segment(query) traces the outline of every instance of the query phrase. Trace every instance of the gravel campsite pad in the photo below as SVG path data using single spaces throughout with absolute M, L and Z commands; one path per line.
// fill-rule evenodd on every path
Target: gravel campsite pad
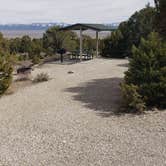
M 48 73 L 51 79 L 47 82 L 40 83 L 30 86 L 20 88 L 16 93 L 0 98 L 0 165 L 7 166 L 129 166 L 162 166 L 166 165 L 166 112 L 162 111 L 147 112 L 143 115 L 122 114 L 118 115 L 114 113 L 118 110 L 122 99 L 119 84 L 123 79 L 124 73 L 127 69 L 127 60 L 111 60 L 97 58 L 93 60 L 74 64 L 68 64 L 64 65 L 51 63 L 35 69 L 32 73 L 33 77 L 42 72 Z M 70 70 L 74 74 L 67 74 Z

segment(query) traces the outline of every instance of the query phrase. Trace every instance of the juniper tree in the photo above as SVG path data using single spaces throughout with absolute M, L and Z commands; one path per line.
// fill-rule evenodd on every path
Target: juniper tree
M 166 107 L 166 43 L 163 43 L 159 37 L 160 36 L 156 33 L 152 32 L 148 37 L 147 41 L 143 38 L 142 37 L 140 45 L 137 47 L 133 46 L 132 53 L 133 54 L 129 64 L 129 68 L 125 76 L 125 84 L 131 86 L 133 85 L 137 87 L 137 91 L 140 96 L 142 96 L 142 100 L 147 104 L 145 105 L 149 106 Z

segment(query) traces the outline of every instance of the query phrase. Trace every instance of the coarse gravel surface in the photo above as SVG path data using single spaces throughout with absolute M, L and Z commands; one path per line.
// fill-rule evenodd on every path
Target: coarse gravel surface
M 123 80 L 124 73 L 127 69 L 128 60 L 115 60 L 98 58 L 93 60 L 74 64 L 67 64 L 50 63 L 35 69 L 32 74 L 34 76 L 38 73 L 45 72 L 49 74 L 51 79 L 47 82 L 36 84 L 19 89 L 16 93 L 0 98 L 0 166 L 162 166 L 166 165 L 166 111 L 161 111 L 147 112 L 146 114 L 138 115 L 124 114 L 118 115 L 114 113 L 119 108 L 121 101 L 121 95 L 119 87 L 119 83 Z

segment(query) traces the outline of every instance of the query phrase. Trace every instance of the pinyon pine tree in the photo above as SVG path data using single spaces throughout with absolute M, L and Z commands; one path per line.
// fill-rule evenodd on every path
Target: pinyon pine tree
M 122 90 L 125 97 L 126 95 L 124 94 L 128 93 L 129 86 L 130 87 L 135 87 L 136 91 L 139 95 L 139 101 L 146 104 L 146 106 L 152 106 L 165 108 L 166 106 L 166 43 L 163 43 L 159 37 L 158 33 L 152 32 L 148 37 L 148 39 L 146 40 L 142 38 L 140 44 L 137 49 L 134 45 L 132 51 L 133 57 L 130 61 L 128 70 L 126 73 L 125 78 L 125 82 L 122 86 Z M 127 104 L 128 106 L 132 103 L 129 99 Z M 131 97 L 132 99 L 132 94 Z M 138 102 L 138 97 L 137 100 Z M 143 108 L 142 106 L 141 109 Z

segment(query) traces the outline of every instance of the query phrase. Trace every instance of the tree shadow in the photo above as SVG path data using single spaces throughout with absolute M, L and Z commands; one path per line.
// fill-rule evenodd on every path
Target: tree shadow
M 119 67 L 123 67 L 128 68 L 129 67 L 129 63 L 125 63 L 123 64 L 118 64 Z
M 93 110 L 97 112 L 97 114 L 103 117 L 108 117 L 114 115 L 118 116 L 122 115 L 119 111 L 122 101 L 122 96 L 120 88 L 120 84 L 123 80 L 124 79 L 120 78 L 115 77 L 115 78 L 95 79 L 89 82 L 81 84 L 81 85 L 77 87 L 73 87 L 65 89 L 65 93 L 66 92 L 74 93 L 73 99 L 77 101 L 79 101 L 83 103 L 85 107 Z

